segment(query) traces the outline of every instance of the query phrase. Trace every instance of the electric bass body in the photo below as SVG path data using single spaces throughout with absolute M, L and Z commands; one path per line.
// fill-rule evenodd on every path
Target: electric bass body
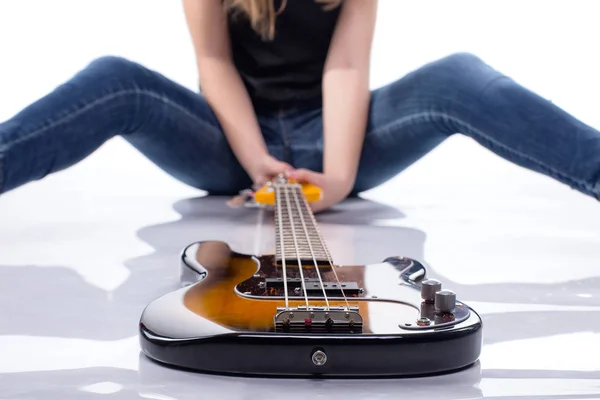
M 391 257 L 368 266 L 340 266 L 333 262 L 318 229 L 302 187 L 282 180 L 273 185 L 277 244 L 276 253 L 271 255 L 246 255 L 235 252 L 225 242 L 211 241 L 190 244 L 182 252 L 180 263 L 181 288 L 152 301 L 144 310 L 140 320 L 140 339 L 143 352 L 150 358 L 173 367 L 211 373 L 267 376 L 336 377 L 413 376 L 455 371 L 475 363 L 480 354 L 482 339 L 482 321 L 476 312 L 458 300 L 453 292 L 442 288 L 439 281 L 427 279 L 425 267 L 416 260 L 403 257 Z

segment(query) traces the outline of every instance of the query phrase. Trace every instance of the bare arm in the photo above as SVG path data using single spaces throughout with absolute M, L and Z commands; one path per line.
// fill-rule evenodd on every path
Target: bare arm
M 277 163 L 270 157 L 259 127 L 248 93 L 232 61 L 226 16 L 223 12 L 221 0 L 183 0 L 184 13 L 195 51 L 199 75 L 203 93 L 218 119 L 234 153 L 241 164 L 255 182 L 262 180 L 265 169 L 283 169 L 288 167 Z
M 377 0 L 346 0 L 341 11 L 338 24 L 332 40 L 323 78 L 324 150 L 324 173 L 347 186 L 350 191 L 355 180 L 367 122 L 370 97 L 369 83 L 370 55 L 377 10 Z
M 320 173 L 304 169 L 296 170 L 289 174 L 292 178 L 312 183 L 324 189 L 322 199 L 312 204 L 313 210 L 319 212 L 344 199 L 351 191 L 355 182 L 367 123 L 370 99 L 369 80 L 370 53 L 376 17 L 377 0 L 344 0 L 339 19 L 332 40 L 323 75 L 324 171 Z

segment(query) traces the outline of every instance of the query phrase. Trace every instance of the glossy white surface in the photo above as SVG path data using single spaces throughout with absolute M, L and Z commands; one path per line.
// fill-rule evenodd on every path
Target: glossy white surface
M 0 197 L 0 399 L 142 398 L 151 399 L 213 398 L 218 399 L 284 398 L 427 399 L 522 398 L 581 399 L 600 398 L 600 204 L 549 179 L 508 164 L 465 138 L 455 137 L 391 182 L 366 194 L 363 202 L 349 202 L 319 217 L 334 256 L 340 263 L 374 263 L 397 253 L 425 261 L 431 273 L 481 313 L 485 322 L 484 347 L 479 364 L 458 374 L 416 379 L 365 381 L 302 381 L 247 379 L 201 375 L 165 369 L 140 356 L 136 328 L 140 312 L 149 301 L 176 288 L 178 253 L 189 242 L 205 239 L 223 239 L 240 251 L 269 250 L 273 241 L 256 242 L 256 213 L 252 210 L 229 210 L 220 199 L 210 199 L 170 179 L 119 139 L 114 139 L 78 166 Z M 600 128 L 600 111 L 597 95 L 600 91 L 596 1 L 434 1 L 412 3 L 383 0 L 374 54 L 373 86 L 381 85 L 430 60 L 455 51 L 472 51 L 589 123 Z M 0 1 L 0 121 L 66 79 L 91 59 L 104 54 L 120 54 L 142 62 L 191 87 L 195 85 L 193 59 L 178 2 L 130 0 Z

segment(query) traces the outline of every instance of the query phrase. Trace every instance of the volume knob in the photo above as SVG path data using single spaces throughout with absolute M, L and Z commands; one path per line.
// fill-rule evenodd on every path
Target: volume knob
M 453 291 L 449 290 L 438 291 L 435 295 L 435 311 L 439 313 L 453 313 L 455 309 L 456 305 L 456 295 Z
M 428 303 L 433 303 L 435 299 L 436 292 L 440 291 L 442 286 L 441 282 L 437 280 L 433 279 L 428 279 L 422 282 L 421 291 L 421 296 L 424 301 Z

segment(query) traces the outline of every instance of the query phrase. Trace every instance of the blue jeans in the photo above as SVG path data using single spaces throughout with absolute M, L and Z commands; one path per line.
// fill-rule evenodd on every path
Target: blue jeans
M 175 178 L 194 187 L 215 194 L 233 194 L 251 186 L 251 180 L 235 158 L 211 109 L 202 96 L 138 64 L 116 57 L 104 57 L 96 60 L 65 83 L 0 125 L 0 194 L 73 165 L 86 157 L 115 135 L 120 135 L 149 159 Z M 600 200 L 600 133 L 492 68 L 473 55 L 455 54 L 428 64 L 410 73 L 393 83 L 372 92 L 368 123 L 354 193 L 370 189 L 392 178 L 455 133 L 467 135 L 498 155 L 518 165 L 551 177 L 583 193 Z M 321 171 L 323 149 L 322 114 L 320 108 L 283 110 L 257 115 L 269 150 L 274 156 L 295 166 Z

